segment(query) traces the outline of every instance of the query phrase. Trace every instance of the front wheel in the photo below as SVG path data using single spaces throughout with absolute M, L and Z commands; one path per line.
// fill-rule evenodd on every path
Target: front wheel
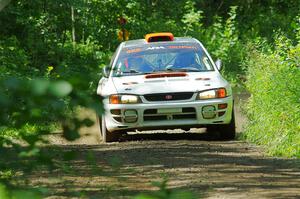
M 236 135 L 235 119 L 234 108 L 232 111 L 232 115 L 231 122 L 228 124 L 226 124 L 220 125 L 219 130 L 221 138 L 225 140 L 232 140 L 234 139 Z
M 105 143 L 111 142 L 118 141 L 120 137 L 120 134 L 116 132 L 109 132 L 106 127 L 106 125 L 105 118 L 103 117 L 98 117 L 99 124 L 99 128 L 100 134 L 102 138 L 102 141 Z
M 232 116 L 231 120 L 229 124 L 225 124 L 213 125 L 207 127 L 207 132 L 212 133 L 216 132 L 220 133 L 220 136 L 222 140 L 232 140 L 234 139 L 236 135 L 235 120 L 234 107 L 232 110 Z

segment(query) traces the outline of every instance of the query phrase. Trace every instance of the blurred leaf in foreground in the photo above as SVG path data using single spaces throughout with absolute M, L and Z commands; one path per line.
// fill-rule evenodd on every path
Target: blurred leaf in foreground
M 53 95 L 57 97 L 64 97 L 71 93 L 72 89 L 72 85 L 66 81 L 56 81 L 58 82 L 53 82 L 49 87 L 49 92 Z

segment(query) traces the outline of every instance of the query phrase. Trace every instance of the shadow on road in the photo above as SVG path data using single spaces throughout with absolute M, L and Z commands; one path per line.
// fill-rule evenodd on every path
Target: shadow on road
M 160 132 L 156 133 L 147 133 L 131 134 L 123 135 L 120 139 L 119 141 L 122 142 L 133 141 L 152 140 L 194 140 L 213 141 L 220 140 L 220 137 L 218 133 L 197 133 L 193 132 L 193 133 L 188 132 L 178 133 L 173 133 Z
M 252 198 L 300 198 L 300 161 L 295 159 L 273 158 L 264 157 L 260 151 L 255 147 L 240 141 L 207 141 L 208 134 L 187 133 L 163 134 L 157 134 L 129 135 L 124 138 L 127 142 L 89 145 L 51 145 L 43 147 L 43 151 L 52 155 L 57 167 L 50 173 L 45 167 L 41 167 L 34 173 L 26 177 L 31 185 L 44 187 L 49 190 L 48 195 L 54 198 L 64 197 L 69 198 L 73 197 L 104 198 L 130 198 L 139 193 L 151 191 L 155 189 L 151 184 L 152 181 L 160 181 L 162 173 L 168 176 L 168 186 L 172 189 L 182 189 L 194 192 L 203 197 L 240 198 L 249 197 L 250 193 Z M 65 153 L 76 152 L 72 159 L 67 161 Z M 3 153 L 13 157 L 12 151 L 8 150 Z

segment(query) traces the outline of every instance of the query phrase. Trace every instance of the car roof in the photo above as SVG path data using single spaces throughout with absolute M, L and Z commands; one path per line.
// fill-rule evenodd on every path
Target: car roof
M 187 42 L 192 43 L 198 43 L 199 41 L 193 38 L 185 37 L 175 37 L 173 41 L 154 42 L 151 43 L 157 43 L 168 44 L 174 42 L 179 43 L 183 43 Z M 130 47 L 139 46 L 148 44 L 152 44 L 150 43 L 149 43 L 144 39 L 139 39 L 135 40 L 130 40 L 123 42 L 123 47 L 127 48 Z

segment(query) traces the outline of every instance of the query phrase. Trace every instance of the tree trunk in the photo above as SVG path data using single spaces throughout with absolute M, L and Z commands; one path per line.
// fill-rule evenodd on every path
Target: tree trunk
M 74 12 L 74 8 L 75 7 L 71 6 L 71 13 L 72 27 L 72 40 L 73 46 L 75 49 L 76 41 L 75 26 L 75 19 Z

